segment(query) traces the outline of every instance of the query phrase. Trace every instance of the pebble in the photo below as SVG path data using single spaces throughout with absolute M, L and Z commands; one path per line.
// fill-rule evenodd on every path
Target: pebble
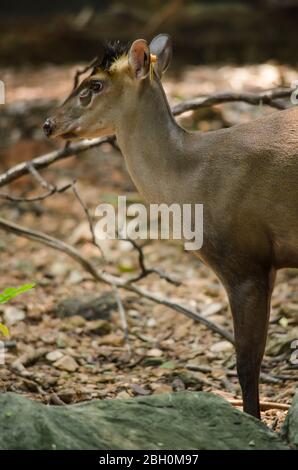
M 172 393 L 172 387 L 166 384 L 162 384 L 157 386 L 156 386 L 154 391 L 153 394 Z
M 233 346 L 231 342 L 223 340 L 225 341 L 221 341 L 214 344 L 210 347 L 210 351 L 214 353 L 226 352 L 230 352 L 233 351 Z
M 46 355 L 46 359 L 50 362 L 55 362 L 62 358 L 64 355 L 61 351 L 57 350 L 55 350 L 50 352 Z
M 59 369 L 62 370 L 69 372 L 73 372 L 77 370 L 79 366 L 78 365 L 76 361 L 70 356 L 64 356 L 58 360 L 55 363 L 54 361 L 54 366 Z
M 24 310 L 21 309 L 13 306 L 6 306 L 4 312 L 4 323 L 8 325 L 13 325 L 22 320 L 25 319 L 25 314 Z
M 153 349 L 148 350 L 147 355 L 149 357 L 160 357 L 164 354 L 163 353 L 160 349 L 155 348 L 151 348 Z

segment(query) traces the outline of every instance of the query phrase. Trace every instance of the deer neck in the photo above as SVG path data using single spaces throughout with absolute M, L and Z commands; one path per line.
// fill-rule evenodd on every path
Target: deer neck
M 171 112 L 166 96 L 159 80 L 155 77 L 154 81 L 149 85 L 145 80 L 140 85 L 136 99 L 135 104 L 127 103 L 127 111 L 122 113 L 116 127 L 116 135 L 119 146 L 124 156 L 128 170 L 138 190 L 147 202 L 174 202 L 176 192 L 175 188 L 182 176 L 181 173 L 186 164 L 184 143 L 186 131 L 177 124 Z

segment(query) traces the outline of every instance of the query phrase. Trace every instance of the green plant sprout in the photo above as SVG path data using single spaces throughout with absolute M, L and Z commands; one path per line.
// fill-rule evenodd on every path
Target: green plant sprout
M 25 284 L 21 286 L 16 288 L 12 287 L 7 288 L 1 293 L 0 294 L 0 303 L 5 303 L 15 297 L 35 287 L 36 285 L 35 283 L 31 283 L 29 284 Z M 1 323 L 0 324 L 0 332 L 6 337 L 10 336 L 9 335 L 9 330 L 6 326 Z

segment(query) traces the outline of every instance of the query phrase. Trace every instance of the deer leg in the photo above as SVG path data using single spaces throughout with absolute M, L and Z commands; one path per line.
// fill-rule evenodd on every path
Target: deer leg
M 259 379 L 261 364 L 265 348 L 270 310 L 270 302 L 274 282 L 275 274 L 273 270 L 263 272 L 259 270 L 243 279 L 234 277 L 233 282 L 226 285 L 228 293 L 234 324 L 235 341 L 237 364 L 237 370 L 243 397 L 243 411 L 260 419 L 259 392 Z

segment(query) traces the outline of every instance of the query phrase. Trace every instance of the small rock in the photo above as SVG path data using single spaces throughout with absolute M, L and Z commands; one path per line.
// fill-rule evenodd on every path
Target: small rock
M 11 325 L 15 324 L 20 321 L 24 320 L 25 316 L 25 312 L 21 309 L 13 306 L 6 306 L 4 312 L 4 320 L 7 325 Z
M 64 276 L 68 273 L 70 268 L 69 267 L 65 262 L 57 261 L 50 266 L 49 272 L 53 277 L 60 276 Z
M 57 350 L 55 350 L 50 352 L 46 355 L 46 359 L 50 362 L 55 362 L 62 358 L 64 355 L 61 351 Z
M 281 354 L 285 351 L 289 351 L 290 346 L 292 342 L 298 338 L 298 326 L 296 327 L 293 326 L 289 331 L 283 334 L 272 334 L 268 339 L 266 350 L 266 354 L 272 356 L 276 356 Z
M 56 385 L 58 380 L 58 377 L 51 376 L 44 379 L 42 384 L 43 388 L 48 388 L 52 387 Z
M 183 391 L 185 390 L 185 386 L 184 382 L 180 379 L 179 378 L 175 378 L 172 383 L 172 390 L 175 391 L 180 392 L 178 391 Z
M 154 327 L 156 326 L 156 322 L 155 318 L 149 318 L 146 323 L 148 327 Z
M 67 404 L 72 403 L 74 402 L 76 397 L 76 393 L 72 390 L 70 389 L 67 389 L 59 391 L 58 396 L 63 402 Z
M 87 325 L 86 330 L 87 332 L 98 335 L 106 335 L 110 333 L 111 331 L 111 324 L 108 322 L 104 320 L 96 320 L 91 322 Z
M 116 397 L 116 398 L 125 399 L 130 398 L 130 396 L 126 391 L 122 391 L 118 393 Z
M 81 328 L 85 326 L 85 324 L 86 320 L 82 317 L 77 315 L 74 316 L 69 318 L 66 318 L 61 324 L 60 329 L 65 331 L 69 331 L 73 330 L 77 328 Z
M 214 344 L 210 347 L 210 351 L 214 353 L 229 352 L 233 351 L 233 346 L 231 342 L 223 340 L 225 341 L 221 341 Z
M 150 391 L 145 389 L 137 384 L 131 384 L 131 387 L 134 393 L 134 394 L 138 395 L 147 396 L 145 395 L 150 395 L 151 392 Z
M 98 344 L 103 345 L 107 345 L 117 347 L 123 346 L 124 340 L 123 336 L 121 336 L 114 334 L 110 334 L 102 337 L 98 339 Z
M 80 298 L 69 298 L 65 299 L 58 303 L 57 307 L 55 309 L 56 314 L 60 317 L 71 317 L 77 315 L 84 317 L 86 320 L 105 319 L 105 320 L 109 319 L 111 311 L 116 310 L 117 308 L 117 304 L 114 295 L 108 292 L 103 294 L 99 297 L 89 296 L 83 300 Z
M 44 334 L 40 338 L 42 342 L 48 344 L 54 344 L 56 340 L 57 334 L 54 332 L 48 332 Z
M 154 348 L 149 350 L 148 349 L 147 356 L 150 357 L 160 357 L 164 354 L 163 353 L 160 349 Z
M 133 309 L 129 309 L 128 312 L 127 312 L 130 317 L 133 318 L 137 319 L 140 318 L 140 314 L 137 310 Z
M 73 372 L 77 370 L 79 366 L 75 360 L 70 356 L 64 356 L 58 360 L 54 363 L 54 366 L 59 369 L 62 370 L 69 372 Z
M 207 317 L 215 314 L 223 310 L 224 306 L 224 304 L 216 302 L 213 302 L 201 311 L 201 315 L 205 317 Z
M 81 283 L 84 278 L 84 277 L 81 271 L 72 270 L 69 275 L 66 281 L 67 282 L 71 284 L 77 284 Z
M 196 389 L 197 390 L 201 390 L 202 388 L 202 382 L 200 379 L 200 377 L 195 375 L 195 373 L 190 373 L 185 371 L 181 371 L 181 372 L 174 374 L 172 388 L 174 383 L 181 384 L 178 386 L 182 387 L 182 383 L 186 389 L 186 387 L 191 387 Z
M 170 393 L 172 392 L 172 387 L 166 384 L 161 384 L 157 386 L 154 391 L 153 394 L 157 394 Z

